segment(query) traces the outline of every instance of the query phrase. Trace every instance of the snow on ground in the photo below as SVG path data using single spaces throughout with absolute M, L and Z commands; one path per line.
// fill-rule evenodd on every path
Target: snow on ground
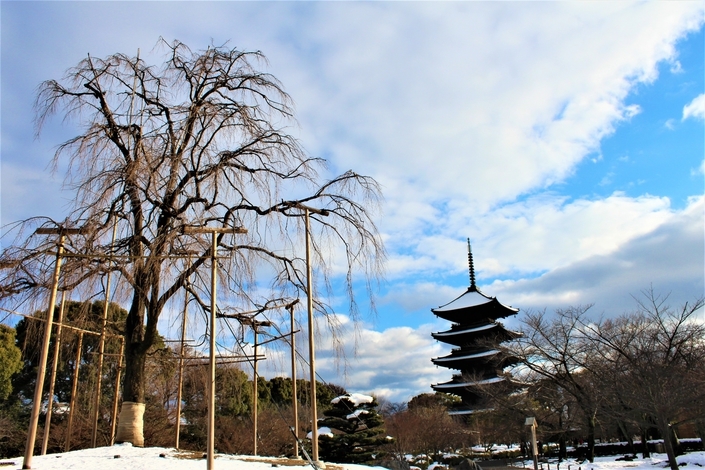
M 73 451 L 65 453 L 43 455 L 35 455 L 31 461 L 31 468 L 38 470 L 92 469 L 101 470 L 206 470 L 207 463 L 203 452 L 179 451 L 173 448 L 150 447 L 138 448 L 126 443 L 109 447 L 103 447 Z M 290 470 L 313 470 L 307 461 L 283 458 L 217 454 L 214 463 L 215 470 L 270 470 L 274 467 L 294 467 Z M 348 464 L 328 464 L 327 468 L 331 470 L 387 470 L 377 467 Z M 11 459 L 0 460 L 0 470 L 17 470 L 22 468 L 23 456 Z
M 66 453 L 33 456 L 31 464 L 32 469 L 42 470 L 87 469 L 111 470 L 206 470 L 207 464 L 202 452 L 178 451 L 172 448 L 149 447 L 143 448 L 132 447 L 129 443 L 110 447 L 79 450 Z M 598 457 L 594 463 L 567 460 L 560 463 L 560 469 L 569 470 L 652 470 L 668 468 L 667 458 L 665 454 L 652 454 L 652 458 L 629 461 L 616 461 L 616 457 Z M 295 466 L 290 470 L 312 470 L 306 461 L 281 458 L 218 454 L 214 464 L 215 470 L 269 470 L 273 467 Z M 705 466 L 705 452 L 694 452 L 678 457 L 678 462 L 682 470 L 703 470 Z M 382 467 L 371 467 L 349 464 L 327 464 L 328 470 L 382 470 Z M 17 470 L 22 468 L 23 458 L 18 457 L 0 461 L 0 469 Z M 532 469 L 532 463 L 525 461 L 525 468 Z M 550 467 L 555 469 L 555 463 L 551 463 Z
M 549 464 L 545 463 L 540 463 L 540 469 L 547 470 L 652 470 L 669 469 L 667 454 L 652 453 L 652 457 L 645 459 L 638 458 L 631 461 L 617 461 L 616 459 L 624 456 L 596 457 L 594 464 L 587 461 L 577 461 L 573 459 L 563 460 L 558 467 L 557 462 L 552 460 Z M 705 452 L 693 452 L 677 457 L 680 469 L 685 470 L 703 470 L 705 467 Z M 517 461 L 515 467 L 519 470 L 533 470 L 533 461 Z M 438 462 L 435 462 L 429 465 L 428 470 L 439 470 L 446 467 Z M 478 461 L 479 464 L 482 468 L 482 461 Z M 412 464 L 412 470 L 415 468 Z
M 616 461 L 616 457 L 596 457 L 594 464 L 587 461 L 578 462 L 574 460 L 566 460 L 561 463 L 561 469 L 582 470 L 620 470 L 624 469 L 633 470 L 654 470 L 669 467 L 666 453 L 660 454 L 651 453 L 652 457 L 645 459 L 636 459 L 632 461 Z M 681 469 L 686 470 L 702 470 L 705 465 L 705 452 L 693 452 L 677 457 L 677 460 Z M 550 466 L 555 468 L 555 464 Z M 533 465 L 527 462 L 527 465 Z

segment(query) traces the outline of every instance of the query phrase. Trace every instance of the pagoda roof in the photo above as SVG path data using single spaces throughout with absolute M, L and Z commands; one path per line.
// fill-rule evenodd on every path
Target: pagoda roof
M 454 380 L 440 384 L 436 384 L 432 385 L 433 390 L 443 389 L 441 390 L 452 389 L 463 389 L 468 387 L 472 387 L 489 384 L 501 382 L 507 380 L 503 377 L 498 376 L 480 380 L 468 380 L 460 382 Z
M 492 319 L 507 317 L 515 314 L 520 310 L 500 303 L 495 297 L 487 296 L 472 284 L 467 291 L 452 301 L 446 304 L 431 310 L 434 314 L 447 320 L 462 324 L 463 323 L 477 321 L 483 318 Z
M 500 324 L 493 322 L 476 326 L 472 326 L 468 328 L 459 327 L 455 326 L 449 330 L 441 332 L 433 333 L 432 332 L 432 336 L 437 337 L 450 337 L 458 335 L 462 335 L 474 333 L 484 331 L 502 326 Z
M 504 305 L 498 302 L 495 297 L 492 297 L 485 294 L 479 289 L 476 287 L 472 286 L 467 289 L 467 291 L 452 301 L 446 304 L 432 310 L 433 313 L 448 312 L 467 309 L 497 302 L 502 307 L 513 313 L 520 311 L 518 309 Z
M 453 353 L 447 356 L 442 357 L 433 359 L 432 360 L 435 364 L 444 363 L 449 363 L 457 361 L 465 361 L 492 356 L 497 354 L 501 351 L 494 349 L 483 351 L 463 354 L 462 352 L 458 353 Z
M 435 332 L 431 334 L 433 338 L 444 343 L 460 346 L 471 344 L 475 344 L 483 338 L 488 339 L 493 338 L 495 343 L 500 343 L 521 337 L 521 333 L 506 329 L 501 323 L 493 322 L 466 327 L 461 325 L 455 325 L 449 330 L 441 332 Z
M 471 286 L 460 296 L 448 303 L 432 310 L 434 312 L 439 312 L 459 310 L 483 305 L 491 302 L 495 298 L 486 295 L 483 293 L 476 287 Z

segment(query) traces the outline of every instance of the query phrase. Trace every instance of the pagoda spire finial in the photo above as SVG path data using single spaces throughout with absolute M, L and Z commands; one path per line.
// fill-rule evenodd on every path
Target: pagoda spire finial
M 475 276 L 473 259 L 472 254 L 470 240 L 469 238 L 467 239 L 468 243 L 468 260 L 469 270 L 470 286 L 470 290 L 476 290 Z

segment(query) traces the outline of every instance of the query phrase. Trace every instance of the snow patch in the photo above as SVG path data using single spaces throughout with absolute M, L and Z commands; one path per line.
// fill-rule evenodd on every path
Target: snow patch
M 356 393 L 351 393 L 334 398 L 332 401 L 331 399 L 331 404 L 338 404 L 341 400 L 345 399 L 351 402 L 356 406 L 360 406 L 362 404 L 368 403 L 372 403 L 374 399 L 370 396 L 362 394 Z
M 360 415 L 369 413 L 368 411 L 363 409 L 359 409 L 345 417 L 349 420 L 358 418 Z
M 326 436 L 332 438 L 333 434 L 330 428 L 328 427 L 322 427 L 318 429 L 318 436 Z M 313 432 L 309 432 L 306 436 L 307 439 L 311 440 Z

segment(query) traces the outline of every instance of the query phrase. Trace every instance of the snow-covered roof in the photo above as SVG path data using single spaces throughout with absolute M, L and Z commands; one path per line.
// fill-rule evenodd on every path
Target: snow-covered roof
M 460 296 L 452 301 L 444 305 L 431 310 L 435 312 L 449 311 L 467 308 L 485 304 L 491 302 L 494 298 L 487 296 L 477 289 L 472 289 L 470 288 Z
M 450 330 L 442 332 L 434 333 L 432 335 L 439 336 L 449 336 L 472 333 L 486 330 L 494 328 L 500 326 L 499 324 L 495 323 L 489 323 L 477 327 L 466 329 Z
M 439 358 L 432 360 L 435 362 L 443 362 L 459 360 L 464 359 L 469 359 L 490 356 L 499 353 L 499 351 L 495 349 L 461 356 L 455 356 L 451 355 Z
M 470 287 L 467 291 L 457 298 L 446 304 L 432 310 L 432 312 L 447 312 L 469 308 L 484 305 L 496 301 L 496 297 L 491 297 L 486 295 L 476 288 Z M 518 312 L 518 309 L 506 306 L 497 301 L 497 303 L 503 307 L 512 311 Z
M 473 386 L 489 384 L 494 383 L 501 382 L 506 379 L 502 377 L 496 377 L 477 381 L 470 381 L 462 383 L 458 382 L 450 382 L 434 385 L 433 386 L 434 389 L 441 388 L 454 388 L 468 386 Z

